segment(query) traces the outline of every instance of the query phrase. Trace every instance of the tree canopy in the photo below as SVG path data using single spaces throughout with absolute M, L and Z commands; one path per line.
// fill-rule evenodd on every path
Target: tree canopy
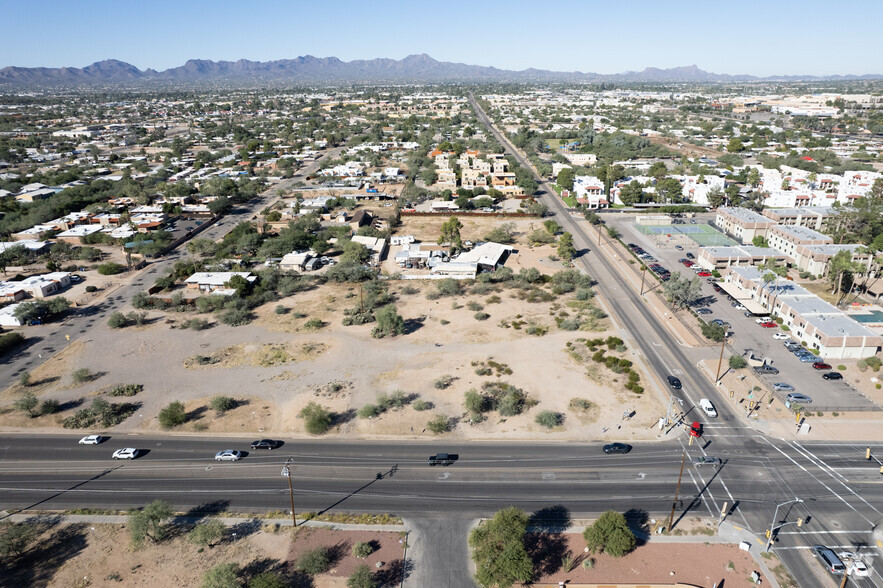
M 524 538 L 529 516 L 523 511 L 515 507 L 509 507 L 496 513 L 493 518 L 473 530 L 469 538 L 469 543 L 473 550 L 472 556 L 476 566 L 476 580 L 481 586 L 507 588 L 517 582 L 524 583 L 531 580 L 533 573 L 532 561 L 524 546 Z

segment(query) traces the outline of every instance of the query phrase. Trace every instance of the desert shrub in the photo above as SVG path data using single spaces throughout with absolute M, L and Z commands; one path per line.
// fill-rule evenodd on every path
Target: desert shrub
M 241 326 L 249 323 L 253 318 L 253 314 L 248 309 L 234 308 L 230 308 L 221 313 L 218 317 L 218 320 L 223 323 L 232 326 Z
M 352 549 L 352 553 L 354 557 L 361 558 L 366 558 L 374 552 L 374 546 L 369 542 L 356 542 Z
M 535 418 L 536 423 L 546 428 L 550 429 L 562 424 L 564 416 L 557 412 L 549 410 L 544 410 L 537 414 Z
M 449 417 L 440 414 L 433 417 L 427 424 L 430 431 L 436 434 L 440 434 L 448 431 L 450 427 L 450 421 Z
M 862 359 L 857 361 L 856 366 L 859 370 L 860 372 L 864 372 L 867 371 L 868 367 L 868 362 L 864 359 Z
M 129 397 L 134 396 L 143 389 L 143 386 L 139 384 L 126 384 L 124 385 L 118 385 L 113 387 L 107 394 L 108 396 L 115 397 Z
M 467 308 L 470 310 L 475 312 L 483 310 L 483 306 L 479 303 L 475 301 L 469 301 L 467 304 Z
M 297 569 L 301 570 L 310 575 L 315 575 L 324 573 L 330 568 L 331 562 L 330 556 L 327 548 L 323 547 L 317 547 L 306 552 L 299 557 L 296 563 Z
M 497 409 L 501 416 L 514 416 L 520 414 L 524 409 L 527 398 L 525 393 L 519 389 L 512 387 L 499 400 L 497 404 Z
M 583 535 L 589 550 L 593 552 L 600 550 L 614 557 L 620 557 L 632 551 L 636 544 L 636 539 L 634 534 L 629 528 L 623 514 L 615 511 L 606 511 L 596 520 L 594 524 L 586 528 Z
M 281 315 L 289 313 L 289 309 L 282 305 L 277 305 L 274 310 L 275 314 Z
M 565 331 L 575 331 L 579 329 L 582 323 L 579 318 L 573 317 L 575 318 L 569 318 L 562 320 L 558 323 L 559 328 Z
M 360 418 L 366 419 L 376 417 L 380 415 L 384 412 L 380 407 L 374 404 L 369 403 L 363 406 L 359 409 L 357 413 Z
M 739 355 L 734 355 L 729 358 L 729 367 L 733 369 L 741 369 L 747 367 L 747 360 L 743 357 Z
M 378 584 L 369 568 L 365 563 L 361 565 L 357 566 L 352 575 L 347 580 L 347 588 L 376 588 Z
M 210 324 L 208 320 L 200 318 L 191 318 L 193 319 L 186 320 L 181 323 L 181 327 L 186 329 L 188 328 L 196 331 L 200 331 L 209 328 Z
M 72 373 L 72 378 L 75 383 L 84 383 L 92 380 L 94 377 L 90 370 L 86 368 L 79 368 Z
M 188 540 L 196 545 L 212 547 L 222 539 L 226 530 L 226 527 L 223 522 L 216 518 L 212 518 L 205 522 L 196 525 L 188 534 Z
M 481 393 L 474 389 L 471 389 L 464 394 L 464 406 L 467 411 L 473 414 L 480 414 L 493 409 L 493 402 L 491 398 Z
M 578 397 L 570 400 L 569 404 L 568 406 L 570 410 L 577 412 L 586 412 L 592 408 L 593 408 L 594 404 L 587 399 Z
M 59 412 L 60 408 L 60 401 L 52 399 L 48 399 L 40 402 L 39 413 L 42 415 L 50 415 Z
M 871 356 L 863 360 L 866 364 L 869 367 L 875 371 L 879 371 L 883 362 L 879 357 L 875 356 Z
M 837 369 L 840 371 L 844 371 L 848 368 L 843 364 L 838 364 Z
M 92 285 L 88 285 L 87 287 L 86 285 L 85 291 L 88 293 L 92 293 L 97 292 L 98 288 L 96 286 Z
M 322 435 L 330 429 L 332 421 L 331 414 L 323 407 L 314 402 L 310 402 L 300 411 L 299 416 L 305 420 L 305 428 L 307 432 L 313 435 Z
M 114 329 L 118 329 L 126 327 L 129 323 L 126 317 L 123 313 L 119 312 L 113 312 L 108 319 L 108 326 Z
M 234 409 L 237 405 L 235 398 L 220 395 L 212 397 L 209 403 L 210 408 L 218 413 L 222 413 Z
M 323 328 L 327 324 L 320 319 L 316 318 L 312 318 L 304 323 L 304 328 L 311 330 L 317 330 Z
M 87 428 L 98 425 L 105 427 L 110 427 L 120 424 L 138 409 L 138 405 L 130 403 L 110 403 L 102 398 L 96 398 L 90 408 L 80 409 L 72 416 L 65 419 L 62 423 L 63 428 Z
M 493 370 L 489 367 L 485 366 L 481 366 L 475 370 L 475 373 L 480 376 L 490 376 L 493 374 Z
M 434 406 L 432 402 L 420 399 L 418 399 L 412 403 L 412 407 L 413 407 L 415 411 L 422 411 L 431 410 Z
M 410 285 L 405 285 L 400 291 L 401 294 L 408 295 L 414 295 L 419 293 L 420 291 L 419 289 L 414 287 Z
M 113 262 L 108 262 L 106 263 L 100 264 L 97 268 L 98 273 L 102 275 L 113 275 L 121 273 L 126 270 L 126 267 L 120 264 Z
M 452 278 L 446 278 L 436 282 L 436 291 L 441 296 L 453 296 L 461 294 L 461 285 L 459 281 Z
M 440 390 L 448 388 L 452 383 L 454 379 L 452 376 L 446 374 L 435 380 L 434 385 L 435 388 Z
M 401 390 L 397 390 L 389 395 L 381 394 L 377 396 L 378 405 L 385 410 L 392 409 L 399 409 L 405 407 L 410 401 L 410 397 Z
M 184 405 L 178 401 L 174 401 L 159 411 L 158 418 L 160 425 L 163 429 L 167 429 L 186 423 L 187 417 Z
M 490 316 L 488 313 L 484 312 L 477 312 L 473 315 L 475 319 L 481 321 L 487 320 Z

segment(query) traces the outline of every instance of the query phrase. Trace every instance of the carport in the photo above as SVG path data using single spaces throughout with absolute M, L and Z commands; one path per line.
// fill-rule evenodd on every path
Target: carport
M 768 316 L 770 314 L 766 307 L 750 298 L 750 295 L 737 285 L 729 282 L 716 282 L 718 286 L 746 308 L 746 310 L 756 315 Z

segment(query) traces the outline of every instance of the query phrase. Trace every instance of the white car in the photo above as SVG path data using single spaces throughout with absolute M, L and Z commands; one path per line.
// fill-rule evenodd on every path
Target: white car
M 702 398 L 704 399 L 700 399 L 699 404 L 702 409 L 708 417 L 715 418 L 719 415 L 718 414 L 714 406 L 708 399 Z
M 125 448 L 117 450 L 113 453 L 112 458 L 115 459 L 134 459 L 139 455 L 139 450 L 135 448 Z
M 773 339 L 778 340 L 784 340 L 789 339 L 789 335 L 785 333 L 781 332 L 778 332 L 773 335 Z
M 241 457 L 241 453 L 238 451 L 229 449 L 227 450 L 223 450 L 217 453 L 215 457 L 216 461 L 238 461 Z
M 89 435 L 79 440 L 79 444 L 87 445 L 100 444 L 104 439 L 101 435 Z
M 852 561 L 852 564 L 848 567 L 848 574 L 860 577 L 865 577 L 870 576 L 870 570 L 863 561 L 857 559 Z

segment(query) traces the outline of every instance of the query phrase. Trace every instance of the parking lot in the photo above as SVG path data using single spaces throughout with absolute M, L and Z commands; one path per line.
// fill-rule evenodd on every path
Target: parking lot
M 845 380 L 824 380 L 822 374 L 836 370 L 838 363 L 836 359 L 827 360 L 834 370 L 818 370 L 813 368 L 811 363 L 802 363 L 784 344 L 794 339 L 774 339 L 775 333 L 783 333 L 779 328 L 765 328 L 756 322 L 756 317 L 746 317 L 744 309 L 737 307 L 735 302 L 724 292 L 716 292 L 709 276 L 702 276 L 702 296 L 694 306 L 694 310 L 708 308 L 711 312 L 700 317 L 705 321 L 720 320 L 730 325 L 729 347 L 732 354 L 765 358 L 767 364 L 779 370 L 778 374 L 759 375 L 770 391 L 782 402 L 791 390 L 773 391 L 773 384 L 780 381 L 794 387 L 793 391 L 807 395 L 812 399 L 811 408 L 817 411 L 880 410 L 877 406 Z M 643 260 L 647 264 L 657 264 L 672 274 L 678 273 L 690 279 L 697 274 L 678 260 L 688 258 L 688 253 L 698 257 L 699 247 L 691 238 L 690 228 L 704 224 L 700 240 L 713 242 L 716 238 L 708 230 L 716 231 L 706 223 L 713 215 L 697 215 L 695 226 L 687 220 L 685 225 L 675 225 L 671 234 L 662 227 L 651 227 L 658 230 L 650 232 L 637 227 L 632 216 L 611 217 L 607 222 L 620 230 L 622 242 L 635 244 L 657 261 Z M 665 271 L 655 270 L 660 279 L 665 279 Z M 686 233 L 678 233 L 677 228 L 688 228 Z M 721 243 L 728 238 L 721 234 Z

